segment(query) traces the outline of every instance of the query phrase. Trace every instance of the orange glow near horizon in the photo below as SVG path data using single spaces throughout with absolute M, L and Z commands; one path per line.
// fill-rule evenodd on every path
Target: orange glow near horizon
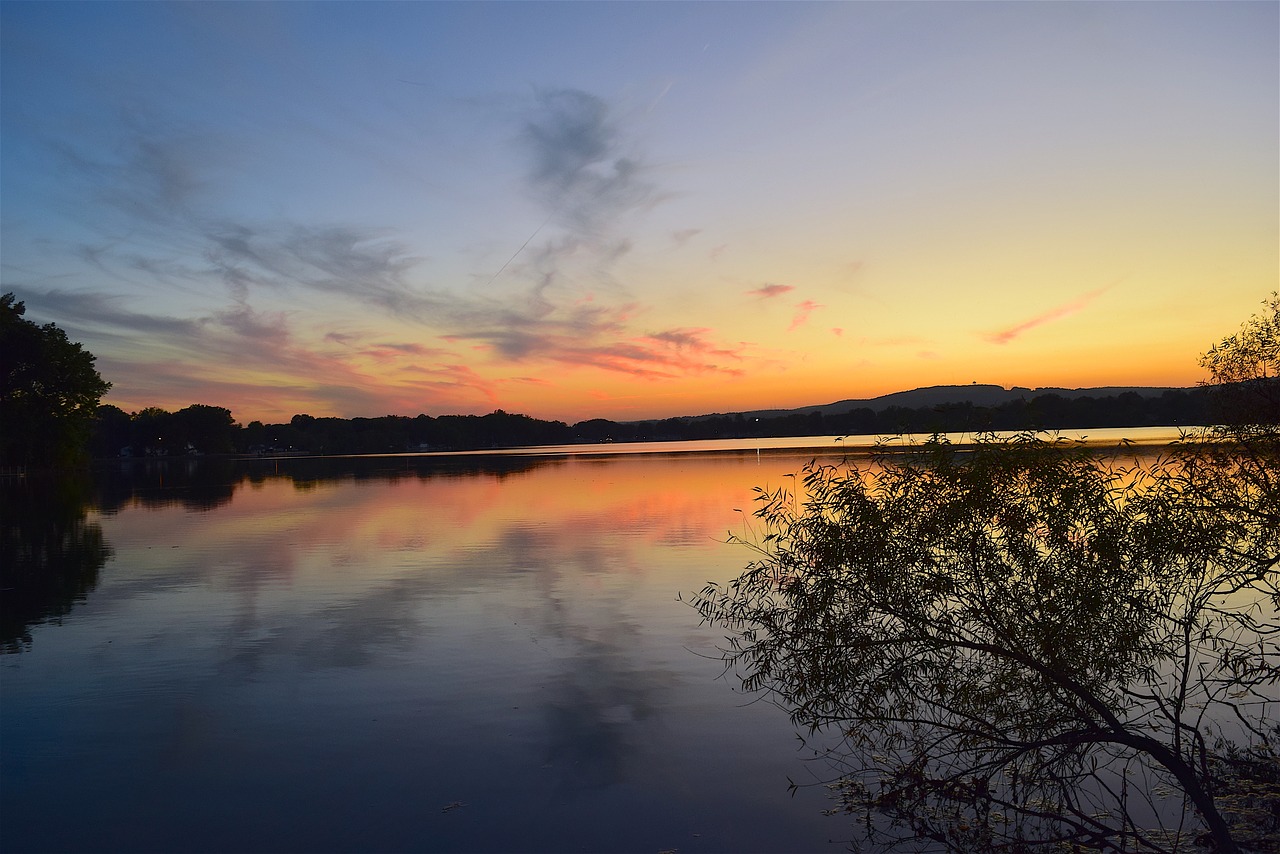
M 821 346 L 816 342 L 805 352 L 745 345 L 738 372 L 696 372 L 656 378 L 596 367 L 557 366 L 546 379 L 506 375 L 498 364 L 452 365 L 428 374 L 413 363 L 414 353 L 397 352 L 378 363 L 363 355 L 345 362 L 332 356 L 316 360 L 319 376 L 309 374 L 303 357 L 290 370 L 237 372 L 203 366 L 189 371 L 178 395 L 161 383 L 133 388 L 119 381 L 103 401 L 132 412 L 152 405 L 174 410 L 196 403 L 226 406 L 242 424 L 254 420 L 277 424 L 301 413 L 322 417 L 355 417 L 482 414 L 498 409 L 569 423 L 596 418 L 624 421 L 710 413 L 793 408 L 882 395 L 932 385 L 996 384 L 1009 388 L 1140 386 L 1192 387 L 1204 378 L 1198 355 L 1233 328 L 1227 326 L 1180 351 L 1176 344 L 1134 348 L 1127 338 L 1128 324 L 1092 325 L 1109 333 L 1080 347 L 1070 329 L 1052 329 L 1054 321 L 1068 327 L 1071 317 L 1049 317 L 998 344 L 984 339 L 979 319 L 972 322 L 968 337 L 953 336 L 946 349 L 926 337 L 879 340 L 846 333 Z M 323 381 L 340 378 L 360 389 L 359 404 L 347 406 L 325 395 Z M 108 360 L 101 366 L 109 378 L 114 366 Z

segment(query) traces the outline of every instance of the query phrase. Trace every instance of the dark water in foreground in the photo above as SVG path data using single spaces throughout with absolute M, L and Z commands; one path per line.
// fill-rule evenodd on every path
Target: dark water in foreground
M 735 576 L 752 556 L 724 539 L 741 530 L 752 507 L 752 486 L 779 486 L 826 445 L 813 449 L 591 455 L 492 455 L 334 459 L 133 461 L 112 464 L 80 488 L 7 481 L 2 559 L 50 564 L 6 589 L 0 664 L 0 849 L 7 851 L 837 851 L 848 834 L 819 784 L 789 795 L 787 781 L 816 782 L 824 773 L 798 741 L 783 711 L 736 692 L 715 659 L 718 636 L 676 597 Z

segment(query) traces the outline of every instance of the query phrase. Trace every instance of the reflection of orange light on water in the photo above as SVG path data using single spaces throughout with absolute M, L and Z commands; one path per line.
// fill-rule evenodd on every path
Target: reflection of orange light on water
M 729 541 L 733 535 L 757 544 L 764 532 L 752 513 L 758 506 L 756 489 L 802 491 L 801 469 L 811 459 L 838 464 L 841 452 L 813 449 L 708 455 L 667 453 L 521 458 L 520 465 L 451 473 L 437 469 L 412 470 L 410 458 L 377 462 L 392 471 L 381 477 L 295 481 L 283 476 L 239 484 L 228 502 L 196 513 L 177 504 L 160 507 L 127 506 L 118 513 L 98 517 L 115 552 L 109 578 L 178 578 L 191 603 L 233 596 L 267 609 L 285 607 L 287 587 L 304 592 L 314 608 L 379 591 L 419 595 L 465 597 L 471 589 L 502 589 L 514 608 L 531 595 L 568 603 L 587 597 L 646 597 L 667 603 L 712 581 L 727 582 L 759 555 Z M 664 611 L 675 622 L 687 617 Z M 288 612 L 274 618 L 288 623 Z
M 158 529 L 167 541 L 180 542 L 182 558 L 202 562 L 201 576 L 212 578 L 230 567 L 220 555 L 234 544 L 238 562 L 245 554 L 277 583 L 299 583 L 344 588 L 475 561 L 477 554 L 492 553 L 492 560 L 518 559 L 521 542 L 535 542 L 540 554 L 561 554 L 560 565 L 580 572 L 607 566 L 610 571 L 660 575 L 675 571 L 658 553 L 667 545 L 692 546 L 736 566 L 745 563 L 748 555 L 724 544 L 731 530 L 741 531 L 744 515 L 753 509 L 753 486 L 784 487 L 803 462 L 797 457 L 701 456 L 685 454 L 558 459 L 500 477 L 489 474 L 405 476 L 397 480 L 350 480 L 310 483 L 302 490 L 285 478 L 240 484 L 229 503 L 195 516 L 177 505 L 143 512 L 128 510 L 104 519 L 111 539 L 124 549 L 120 557 L 142 561 L 146 556 L 129 551 L 131 542 L 155 542 Z

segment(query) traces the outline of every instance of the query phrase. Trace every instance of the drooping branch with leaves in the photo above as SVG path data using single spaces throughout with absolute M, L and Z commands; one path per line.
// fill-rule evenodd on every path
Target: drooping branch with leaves
M 1151 457 L 1130 448 L 1104 455 L 1081 444 L 1026 435 L 953 445 L 941 438 L 858 465 L 809 465 L 795 491 L 761 492 L 755 516 L 762 533 L 738 538 L 757 552 L 744 574 L 726 586 L 708 585 L 693 601 L 705 621 L 730 630 L 723 658 L 748 691 L 765 692 L 823 745 L 840 811 L 854 815 L 868 838 L 975 851 L 1052 849 L 1072 845 L 1114 851 L 1275 850 L 1280 847 L 1277 735 L 1280 679 L 1280 535 L 1278 430 L 1251 424 L 1250 429 L 1202 431 Z

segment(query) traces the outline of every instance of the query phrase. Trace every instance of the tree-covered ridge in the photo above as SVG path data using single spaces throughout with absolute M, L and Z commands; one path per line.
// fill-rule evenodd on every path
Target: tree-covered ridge
M 1199 426 L 1209 423 L 1210 394 L 1204 389 L 1167 390 L 1153 397 L 1131 392 L 1100 398 L 1085 396 L 1070 398 L 1051 393 L 989 407 L 960 403 L 914 408 L 893 406 L 877 411 L 865 406 L 837 414 L 810 412 L 755 418 L 740 413 L 630 422 L 593 419 L 572 424 L 498 411 L 486 415 L 394 416 L 348 419 L 297 414 L 288 423 L 237 425 L 228 409 L 197 404 L 172 413 L 152 407 L 131 415 L 113 406 L 100 406 L 93 448 L 95 455 L 168 455 L 188 453 L 240 453 L 298 451 L 316 454 L 357 454 L 463 450 L 579 443 L 761 438 L 766 437 L 1074 429 L 1157 426 Z

